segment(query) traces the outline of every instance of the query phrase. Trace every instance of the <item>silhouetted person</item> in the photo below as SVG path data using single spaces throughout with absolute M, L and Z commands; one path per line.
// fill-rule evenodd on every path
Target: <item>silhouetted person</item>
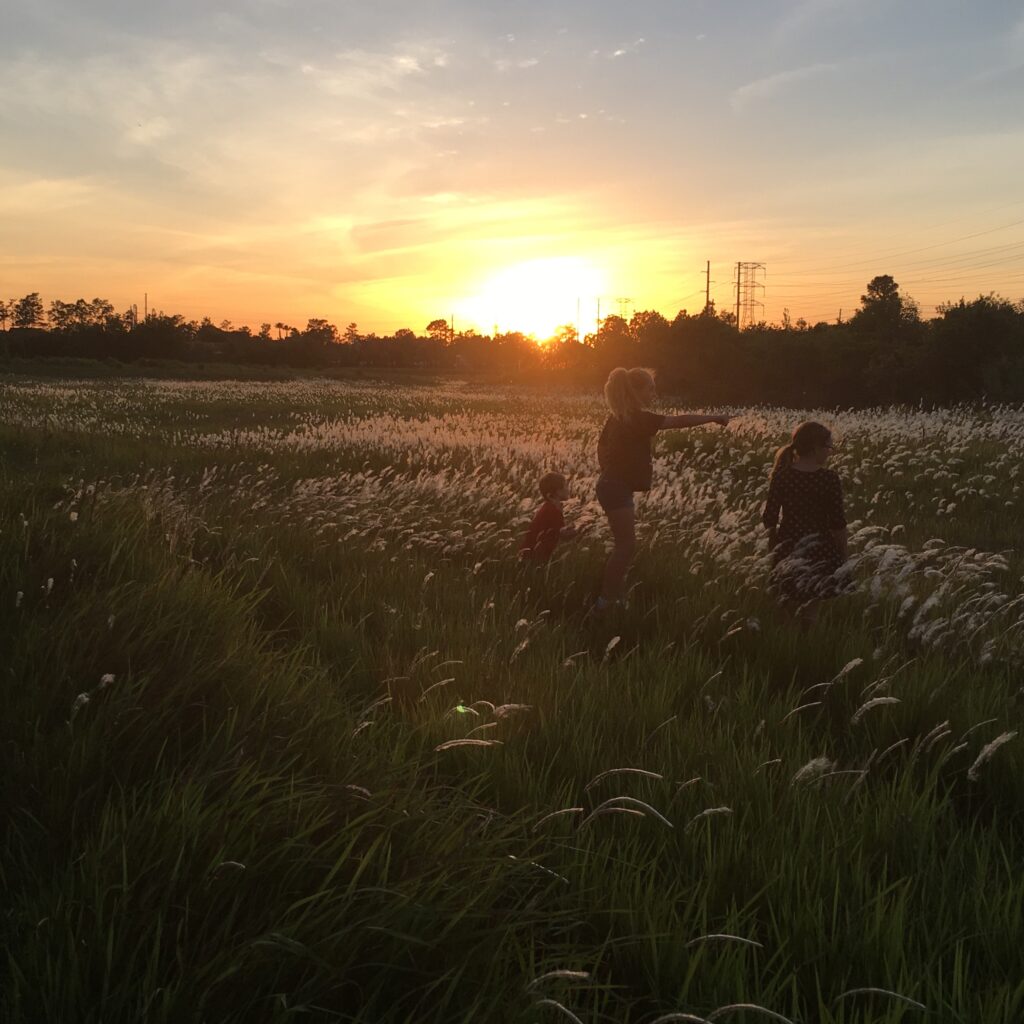
M 839 570 L 847 558 L 847 533 L 841 481 L 837 473 L 826 467 L 833 450 L 831 430 L 819 423 L 809 421 L 800 424 L 793 433 L 791 442 L 777 451 L 762 519 L 769 532 L 769 543 L 773 553 L 772 588 L 786 600 L 799 603 L 801 616 L 808 622 L 816 618 L 819 599 L 835 596 L 847 588 Z
M 565 527 L 563 505 L 569 496 L 569 488 L 565 477 L 561 474 L 552 472 L 542 477 L 539 483 L 539 489 L 543 499 L 520 546 L 519 555 L 522 559 L 541 564 L 549 560 L 560 540 L 566 540 L 575 537 L 578 531 L 573 527 Z
M 730 417 L 689 414 L 663 415 L 647 411 L 644 407 L 656 399 L 656 387 L 652 372 L 642 368 L 625 369 L 620 367 L 610 371 L 604 390 L 609 413 L 598 443 L 598 459 L 601 471 L 597 486 L 597 498 L 608 519 L 613 539 L 613 548 L 605 567 L 601 594 L 595 606 L 599 611 L 622 601 L 627 573 L 635 555 L 636 544 L 635 533 L 634 493 L 649 491 L 652 483 L 652 438 L 659 430 L 691 427 L 714 423 L 726 426 Z

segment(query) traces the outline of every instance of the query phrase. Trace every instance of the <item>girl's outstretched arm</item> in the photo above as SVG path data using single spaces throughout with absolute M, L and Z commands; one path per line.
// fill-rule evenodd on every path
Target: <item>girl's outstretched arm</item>
M 710 424 L 717 424 L 727 426 L 731 418 L 727 416 L 710 416 L 695 414 L 681 414 L 677 415 L 664 417 L 663 429 L 695 427 Z

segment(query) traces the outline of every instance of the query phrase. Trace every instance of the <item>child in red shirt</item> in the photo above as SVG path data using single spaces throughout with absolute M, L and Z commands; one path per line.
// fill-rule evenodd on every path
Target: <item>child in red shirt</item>
M 566 527 L 562 507 L 569 494 L 567 481 L 562 474 L 548 473 L 539 481 L 539 489 L 544 500 L 535 515 L 519 549 L 519 558 L 540 563 L 548 562 L 559 540 L 573 538 L 577 531 L 572 527 Z

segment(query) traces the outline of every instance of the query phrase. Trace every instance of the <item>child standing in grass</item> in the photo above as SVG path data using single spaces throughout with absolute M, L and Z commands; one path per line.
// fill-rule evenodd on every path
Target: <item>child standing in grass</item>
M 804 621 L 812 621 L 817 616 L 817 601 L 843 592 L 845 585 L 840 570 L 847 557 L 847 534 L 841 482 L 837 472 L 826 467 L 833 450 L 831 431 L 820 423 L 809 421 L 800 424 L 793 433 L 791 442 L 777 451 L 762 519 L 769 533 L 769 543 L 773 553 L 772 586 L 785 600 L 799 602 Z
M 714 424 L 727 425 L 730 417 L 694 414 L 660 415 L 644 408 L 655 400 L 656 390 L 653 372 L 642 368 L 625 369 L 620 367 L 611 371 L 604 390 L 609 413 L 598 443 L 598 460 L 601 472 L 597 485 L 596 497 L 607 517 L 613 540 L 613 549 L 606 563 L 601 594 L 595 606 L 599 611 L 621 601 L 627 573 L 634 557 L 636 548 L 635 532 L 634 493 L 648 491 L 652 483 L 652 437 L 661 430 Z
M 574 538 L 578 532 L 574 528 L 565 526 L 563 505 L 569 496 L 567 480 L 562 474 L 552 472 L 543 476 L 538 485 L 543 499 L 520 546 L 519 558 L 540 564 L 548 561 L 559 541 Z

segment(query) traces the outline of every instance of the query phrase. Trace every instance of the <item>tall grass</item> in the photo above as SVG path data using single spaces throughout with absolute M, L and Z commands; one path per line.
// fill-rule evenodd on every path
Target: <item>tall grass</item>
M 5 651 L 2 762 L 3 1018 L 12 1022 L 61 1021 L 654 1021 L 660 1017 L 817 1022 L 1014 1021 L 1024 1018 L 1021 751 L 1006 734 L 1019 731 L 1018 556 L 1012 548 L 1022 416 L 1013 410 L 849 416 L 841 465 L 859 526 L 860 592 L 830 608 L 813 634 L 802 634 L 765 594 L 754 511 L 781 411 L 748 413 L 731 435 L 680 434 L 659 467 L 671 483 L 644 508 L 645 542 L 627 612 L 606 621 L 585 614 L 604 548 L 600 530 L 536 573 L 508 558 L 539 461 L 567 460 L 585 499 L 597 407 L 579 398 L 538 397 L 520 421 L 508 395 L 471 389 L 385 393 L 363 386 L 99 384 L 7 387 L 0 430 L 0 650 Z M 942 455 L 962 462 L 944 478 Z

